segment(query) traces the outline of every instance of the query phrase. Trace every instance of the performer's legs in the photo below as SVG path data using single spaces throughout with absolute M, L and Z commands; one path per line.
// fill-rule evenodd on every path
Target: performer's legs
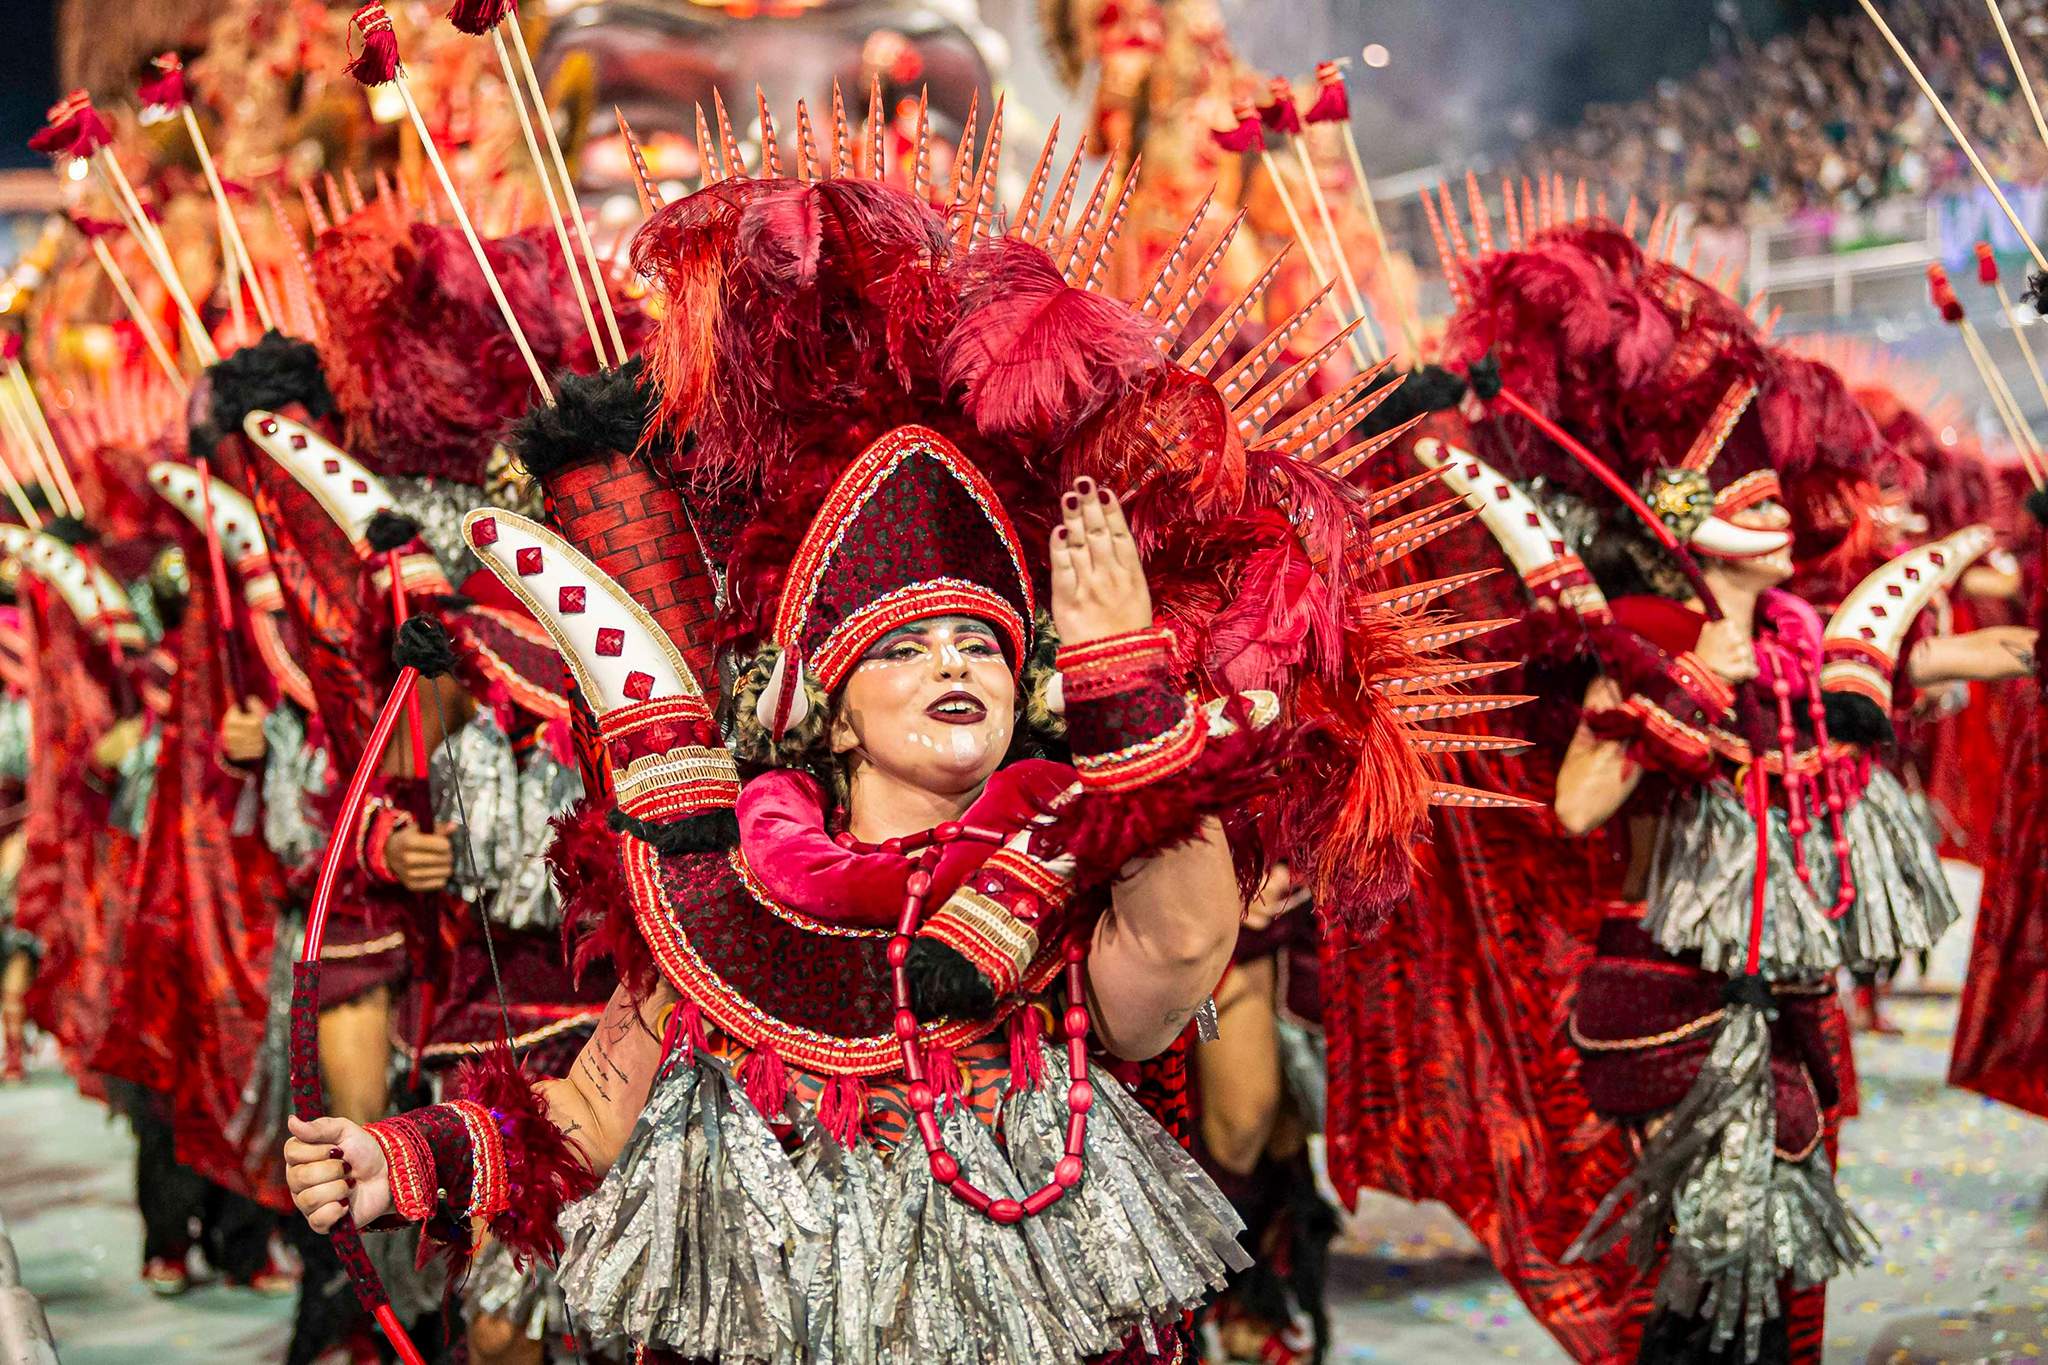
M 1903 1031 L 1882 1013 L 1880 996 L 1882 985 L 1880 974 L 1876 970 L 1853 972 L 1854 979 L 1852 1020 L 1856 1030 L 1884 1035 L 1898 1035 Z
M 330 1112 L 363 1125 L 385 1116 L 389 1100 L 389 1071 L 392 997 L 390 986 L 381 985 L 352 1000 L 321 1010 L 318 1037 L 321 1066 Z
M 1201 1099 L 1200 1131 L 1205 1154 L 1213 1165 L 1234 1176 L 1249 1176 L 1265 1153 L 1280 1112 L 1283 1086 L 1276 1016 L 1273 999 L 1276 977 L 1274 959 L 1265 957 L 1234 965 L 1217 993 L 1218 1038 L 1196 1048 L 1197 1075 Z
M 126 1106 L 137 1141 L 136 1201 L 144 1222 L 143 1275 L 152 1290 L 166 1295 L 182 1292 L 188 1285 L 185 1260 L 192 1243 L 191 1223 L 200 1213 L 205 1184 L 202 1178 L 176 1161 L 172 1128 L 159 1110 L 155 1098 L 137 1089 L 130 1093 Z
M 18 950 L 6 956 L 4 964 L 0 964 L 0 1081 L 25 1081 L 27 996 L 33 973 L 33 961 L 28 951 Z
M 231 1283 L 271 1292 L 288 1292 L 289 1282 L 272 1275 L 270 1238 L 279 1221 L 278 1216 L 255 1201 L 211 1182 L 206 1185 L 202 1218 L 201 1246 L 211 1266 Z

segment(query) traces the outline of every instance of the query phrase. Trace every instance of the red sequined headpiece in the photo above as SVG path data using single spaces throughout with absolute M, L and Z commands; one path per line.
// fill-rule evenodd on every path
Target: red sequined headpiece
M 1034 599 L 1018 535 L 985 477 L 944 436 L 921 426 L 904 426 L 880 438 L 840 476 L 808 529 L 791 566 L 775 619 L 775 642 L 795 654 L 826 689 L 836 689 L 869 646 L 887 632 L 910 622 L 946 613 L 982 618 L 1001 631 L 1010 647 L 1012 666 L 1019 669 L 1030 648 Z

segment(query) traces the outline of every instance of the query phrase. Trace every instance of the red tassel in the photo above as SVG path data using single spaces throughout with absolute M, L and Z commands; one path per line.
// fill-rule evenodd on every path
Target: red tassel
M 460 31 L 475 36 L 487 34 L 506 18 L 516 12 L 516 0 L 456 0 L 447 16 L 451 24 Z
M 175 51 L 168 51 L 152 59 L 153 74 L 142 81 L 138 88 L 138 98 L 143 107 L 175 112 L 187 105 L 188 99 L 181 59 Z
M 86 91 L 79 89 L 72 92 L 47 112 L 46 125 L 29 139 L 30 149 L 58 159 L 78 159 L 88 157 L 112 142 L 111 131 L 93 107 Z
M 1283 135 L 1294 135 L 1302 132 L 1302 121 L 1291 85 L 1284 77 L 1274 77 L 1268 85 L 1272 101 L 1258 111 L 1265 126 Z
M 817 1116 L 820 1125 L 841 1148 L 850 1148 L 859 1138 L 865 1127 L 867 1115 L 867 1100 L 865 1087 L 858 1077 L 842 1075 L 829 1079 L 821 1093 L 817 1106 Z
M 1212 130 L 1212 135 L 1218 146 L 1227 152 L 1240 153 L 1264 150 L 1264 137 L 1258 116 L 1248 104 L 1240 104 L 1234 111 L 1238 121 L 1234 128 Z
M 396 79 L 401 70 L 395 32 L 390 17 L 382 5 L 373 1 L 360 7 L 351 17 L 351 28 L 361 35 L 362 48 L 346 65 L 347 74 L 366 86 L 385 84 Z
M 1042 1021 L 1036 1005 L 1027 1004 L 1012 1016 L 1009 1025 L 1009 1092 L 1036 1091 L 1044 1080 L 1044 1061 L 1041 1047 Z
M 672 1013 L 663 1041 L 663 1058 L 679 1049 L 685 1062 L 694 1062 L 699 1052 L 708 1045 L 703 1023 L 701 1006 L 695 1000 L 687 1000 L 678 1005 Z
M 964 1092 L 955 1052 L 951 1048 L 936 1044 L 927 1044 L 925 1051 L 925 1076 L 933 1091 L 935 1108 L 942 1113 L 958 1101 Z
M 748 1099 L 767 1120 L 780 1121 L 788 1096 L 788 1080 L 786 1068 L 778 1053 L 772 1047 L 760 1046 L 753 1051 L 742 1065 L 739 1078 Z
M 1951 324 L 1958 324 L 1964 320 L 1965 313 L 1942 266 L 1937 263 L 1927 266 L 1927 272 L 1932 300 L 1944 320 Z
M 1974 247 L 1978 268 L 1978 277 L 1981 284 L 1991 286 L 1998 282 L 1999 274 L 1996 258 L 1988 242 L 1978 241 Z
M 1334 61 L 1322 61 L 1316 67 L 1317 94 L 1310 107 L 1302 117 L 1307 124 L 1347 121 L 1350 116 L 1348 92 L 1340 65 Z

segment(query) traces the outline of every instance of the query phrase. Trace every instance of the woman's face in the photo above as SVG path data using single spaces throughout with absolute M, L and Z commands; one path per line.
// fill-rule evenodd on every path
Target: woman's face
M 875 767 L 895 779 L 934 794 L 955 795 L 974 791 L 992 775 L 1008 751 L 1016 723 L 1017 687 L 996 630 L 977 619 L 955 615 L 925 619 L 892 631 L 872 645 L 848 677 L 838 699 L 830 735 L 833 752 Z

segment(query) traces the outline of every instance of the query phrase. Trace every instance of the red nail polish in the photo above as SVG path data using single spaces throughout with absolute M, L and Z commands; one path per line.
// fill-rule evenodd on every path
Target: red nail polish
M 1055 535 L 1057 540 L 1064 541 L 1068 538 L 1068 530 L 1064 525 L 1056 528 Z
M 1104 505 L 1110 504 L 1112 500 L 1112 495 L 1106 488 L 1098 491 L 1099 501 Z
M 353 1189 L 357 1183 L 353 1175 L 345 1177 L 345 1183 L 347 1187 Z
M 341 1148 L 337 1146 L 329 1149 L 329 1158 L 335 1160 L 345 1160 L 343 1152 Z
M 1064 495 L 1063 504 L 1067 510 L 1074 510 L 1078 508 L 1079 504 L 1079 497 L 1072 493 Z

